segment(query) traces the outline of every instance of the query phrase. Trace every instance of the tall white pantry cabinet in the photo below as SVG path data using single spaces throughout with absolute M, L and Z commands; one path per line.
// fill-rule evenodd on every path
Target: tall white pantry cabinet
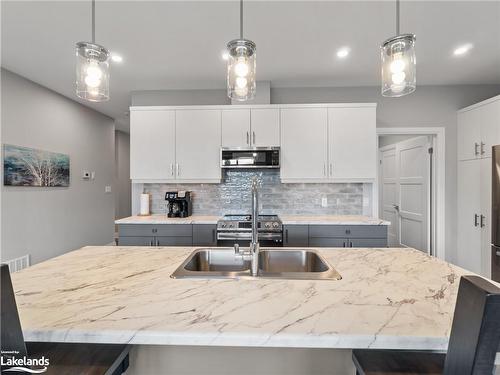
M 458 111 L 457 128 L 457 153 L 458 163 L 457 194 L 458 198 L 457 207 L 457 236 L 457 262 L 459 266 L 487 277 L 491 277 L 491 224 L 492 146 L 500 144 L 500 95 Z

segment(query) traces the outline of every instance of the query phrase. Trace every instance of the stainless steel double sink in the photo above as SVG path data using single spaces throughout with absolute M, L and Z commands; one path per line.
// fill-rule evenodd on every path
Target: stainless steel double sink
M 261 249 L 259 253 L 259 266 L 256 278 L 270 278 L 316 280 L 340 280 L 341 276 L 317 251 L 308 249 Z M 174 278 L 255 278 L 250 274 L 251 262 L 236 254 L 233 248 L 201 248 L 192 252 L 188 257 L 175 271 L 170 277 Z

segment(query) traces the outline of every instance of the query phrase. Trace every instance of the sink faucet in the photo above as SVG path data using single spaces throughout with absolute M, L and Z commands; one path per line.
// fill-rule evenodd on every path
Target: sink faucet
M 259 252 L 260 248 L 258 236 L 258 181 L 256 177 L 252 181 L 252 234 L 250 246 L 250 252 L 252 257 L 251 262 L 251 272 L 253 276 L 257 276 L 258 268 Z
M 238 244 L 235 244 L 234 247 L 235 256 L 241 256 L 245 260 L 251 260 L 251 267 L 250 271 L 252 276 L 257 276 L 258 272 L 259 254 L 260 246 L 258 236 L 258 180 L 254 177 L 252 180 L 251 190 L 252 194 L 252 226 L 251 239 L 250 246 L 248 251 L 241 251 Z

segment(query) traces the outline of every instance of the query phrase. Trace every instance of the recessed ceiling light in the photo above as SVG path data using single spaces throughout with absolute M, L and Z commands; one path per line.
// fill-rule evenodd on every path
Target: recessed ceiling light
M 473 45 L 469 43 L 458 47 L 454 50 L 453 54 L 456 56 L 460 56 L 465 54 L 471 50 L 473 46 Z
M 123 60 L 122 56 L 121 56 L 117 54 L 112 54 L 111 58 L 113 62 L 119 63 L 123 61 Z
M 336 54 L 338 58 L 344 58 L 348 56 L 350 52 L 350 49 L 347 47 L 343 47 L 339 49 L 338 49 Z
M 226 50 L 222 52 L 222 59 L 226 61 L 228 60 L 229 56 L 229 52 Z

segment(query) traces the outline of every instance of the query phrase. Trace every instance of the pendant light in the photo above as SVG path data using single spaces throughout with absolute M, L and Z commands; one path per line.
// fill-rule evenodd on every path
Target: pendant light
M 92 42 L 80 42 L 76 43 L 76 95 L 83 99 L 94 102 L 101 102 L 109 100 L 109 62 L 110 54 L 108 50 L 102 46 L 95 43 L 95 0 L 92 0 Z
M 228 97 L 234 100 L 241 101 L 251 100 L 255 97 L 256 89 L 256 44 L 249 40 L 243 38 L 243 0 L 240 0 L 240 38 L 230 41 L 227 45 L 228 58 L 227 61 L 227 93 Z
M 400 0 L 396 0 L 396 36 L 387 39 L 381 46 L 382 80 L 381 92 L 384 97 L 400 97 L 414 92 L 416 88 L 416 67 L 415 44 L 416 38 L 414 34 L 400 34 Z

